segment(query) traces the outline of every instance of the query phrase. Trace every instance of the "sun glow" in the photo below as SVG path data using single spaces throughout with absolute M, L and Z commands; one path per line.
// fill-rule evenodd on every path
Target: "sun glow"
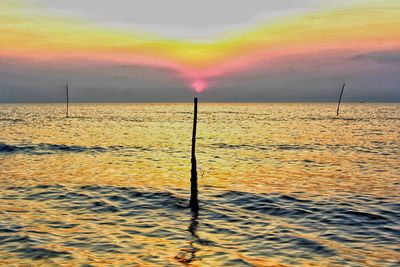
M 126 64 L 172 70 L 186 81 L 190 81 L 192 88 L 197 92 L 203 92 L 208 86 L 207 81 L 227 74 L 259 67 L 273 60 L 275 65 L 281 59 L 294 56 L 301 61 L 307 61 L 317 54 L 333 54 L 338 57 L 344 55 L 349 58 L 358 54 L 400 50 L 400 30 L 399 26 L 400 4 L 386 1 L 367 2 L 363 4 L 335 9 L 328 9 L 280 19 L 272 23 L 259 24 L 252 29 L 243 30 L 206 42 L 198 42 L 164 37 L 132 31 L 102 27 L 92 21 L 55 15 L 43 6 L 31 5 L 11 5 L 16 0 L 10 0 L 0 4 L 0 57 L 4 57 L 51 63 L 55 66 L 68 66 L 77 62 L 94 66 L 105 63 L 116 64 Z
M 200 79 L 197 80 L 192 83 L 192 85 L 193 89 L 198 93 L 202 93 L 207 87 L 207 83 L 204 81 Z

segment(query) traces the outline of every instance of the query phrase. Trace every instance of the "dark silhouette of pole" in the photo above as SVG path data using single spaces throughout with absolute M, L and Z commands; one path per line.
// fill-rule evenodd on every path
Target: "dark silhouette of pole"
M 197 169 L 197 165 L 195 151 L 196 142 L 197 120 L 197 113 L 198 99 L 194 97 L 194 114 L 193 127 L 192 138 L 191 159 L 191 190 L 190 207 L 192 211 L 196 214 L 198 211 L 199 207 L 198 200 Z
M 342 97 L 345 87 L 345 83 L 344 83 L 341 91 L 338 103 L 337 110 L 337 117 L 339 115 L 339 111 Z
M 69 116 L 69 88 L 67 83 L 66 85 L 66 118 L 70 117 Z

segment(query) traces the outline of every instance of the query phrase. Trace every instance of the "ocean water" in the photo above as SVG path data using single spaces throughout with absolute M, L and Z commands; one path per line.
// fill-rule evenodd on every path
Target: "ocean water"
M 65 118 L 65 106 L 57 104 L 0 104 L 0 266 L 281 266 L 400 266 L 400 104 L 342 104 L 341 115 L 336 117 L 336 104 L 210 104 L 200 103 L 197 146 L 200 209 L 197 215 L 188 208 L 190 181 L 190 154 L 193 104 L 74 104 L 70 106 L 70 118 Z

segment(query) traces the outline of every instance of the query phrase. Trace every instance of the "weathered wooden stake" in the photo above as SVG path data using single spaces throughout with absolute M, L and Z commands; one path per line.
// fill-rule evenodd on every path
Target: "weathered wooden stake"
M 192 138 L 191 159 L 191 190 L 190 207 L 193 212 L 197 213 L 199 208 L 198 198 L 197 169 L 197 165 L 195 151 L 196 141 L 197 119 L 197 113 L 198 99 L 194 97 L 194 114 L 193 127 Z
M 66 118 L 70 117 L 69 116 L 69 88 L 67 83 L 66 85 Z
M 339 112 L 341 101 L 345 86 L 345 83 L 344 83 L 341 91 L 338 103 L 337 112 L 337 116 L 339 116 Z

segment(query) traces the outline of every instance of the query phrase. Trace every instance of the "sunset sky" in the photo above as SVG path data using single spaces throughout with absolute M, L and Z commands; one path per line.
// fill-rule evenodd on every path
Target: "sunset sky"
M 400 101 L 400 1 L 384 1 L 290 0 L 276 1 L 254 0 L 241 1 L 127 0 L 99 1 L 95 0 L 0 0 L 0 102 L 55 102 L 63 100 L 63 88 L 66 82 L 70 83 L 72 101 L 83 102 L 134 102 L 185 101 L 195 94 L 200 94 L 207 101 L 335 101 L 342 83 L 346 82 L 349 86 L 343 101 Z

